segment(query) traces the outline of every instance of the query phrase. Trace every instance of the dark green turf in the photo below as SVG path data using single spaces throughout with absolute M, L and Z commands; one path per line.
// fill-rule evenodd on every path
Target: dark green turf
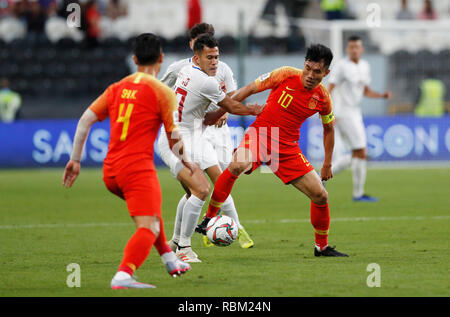
M 109 290 L 109 283 L 120 261 L 125 244 L 135 230 L 124 203 L 106 190 L 101 179 L 101 169 L 84 169 L 74 187 L 68 190 L 61 187 L 62 169 L 30 170 L 0 170 L 0 229 L 1 251 L 0 296 L 252 296 L 450 296 L 450 254 L 449 250 L 450 214 L 450 168 L 428 169 L 368 170 L 367 192 L 380 198 L 377 204 L 351 202 L 351 175 L 349 171 L 340 174 L 327 184 L 330 199 L 331 223 L 329 242 L 339 250 L 349 254 L 350 258 L 314 258 L 313 253 L 313 232 L 309 220 L 309 200 L 290 186 L 284 186 L 274 175 L 257 173 L 239 178 L 232 192 L 242 223 L 255 241 L 255 247 L 245 251 L 235 243 L 229 247 L 203 248 L 199 234 L 193 237 L 193 247 L 204 263 L 192 263 L 192 271 L 177 279 L 172 278 L 165 272 L 155 248 L 137 274 L 140 281 L 157 285 L 158 289 L 117 291 Z M 163 211 L 167 236 L 171 237 L 176 206 L 183 191 L 167 170 L 163 169 L 158 172 L 163 193 Z M 81 267 L 81 288 L 69 288 L 66 284 L 68 273 L 65 268 L 71 263 L 78 263 Z M 381 269 L 381 288 L 370 288 L 365 284 L 369 273 L 366 269 L 369 263 L 378 263 Z

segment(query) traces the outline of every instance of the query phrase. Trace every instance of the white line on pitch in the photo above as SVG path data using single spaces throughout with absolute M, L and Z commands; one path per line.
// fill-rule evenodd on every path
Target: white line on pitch
M 109 227 L 132 226 L 132 222 L 128 222 L 124 223 L 82 223 L 78 224 L 74 223 L 62 224 L 32 224 L 10 225 L 0 225 L 0 229 L 30 229 L 63 228 L 75 228 L 98 227 Z M 331 218 L 331 222 L 347 222 L 370 221 L 381 221 L 404 220 L 446 220 L 450 219 L 450 215 L 443 215 L 441 216 L 417 216 L 381 217 L 355 217 Z M 257 220 L 245 220 L 244 223 L 250 223 L 254 224 L 279 222 L 280 223 L 309 223 L 311 219 L 282 219 L 277 221 L 269 219 L 261 219 Z M 167 223 L 174 224 L 169 222 Z

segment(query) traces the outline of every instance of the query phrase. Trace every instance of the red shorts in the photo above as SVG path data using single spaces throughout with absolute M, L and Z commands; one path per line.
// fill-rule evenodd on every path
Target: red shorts
M 114 176 L 110 176 L 104 174 L 103 180 L 108 190 L 126 201 L 130 216 L 156 216 L 161 218 L 161 210 L 162 198 L 160 186 L 157 176 L 156 171 L 152 170 L 145 170 L 136 172 L 128 173 L 124 171 Z
M 261 165 L 265 163 L 274 173 L 278 177 L 286 184 L 288 184 L 295 179 L 304 175 L 315 169 L 304 156 L 298 146 L 297 142 L 280 141 L 277 135 L 271 135 L 265 131 L 271 128 L 263 128 L 263 129 L 252 127 L 244 136 L 239 146 L 245 148 L 250 149 L 253 161 L 251 170 L 245 173 L 250 174 Z

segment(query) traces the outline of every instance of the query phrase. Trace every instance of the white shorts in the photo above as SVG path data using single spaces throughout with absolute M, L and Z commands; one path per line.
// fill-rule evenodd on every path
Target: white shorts
M 230 163 L 232 159 L 233 151 L 233 146 L 231 141 L 231 137 L 229 128 L 227 124 L 219 128 L 214 126 L 209 126 L 204 130 L 203 136 L 213 147 L 215 151 L 220 167 L 222 171 L 226 169 Z
M 201 134 L 197 135 L 180 129 L 180 133 L 182 138 L 186 155 L 194 162 L 199 165 L 200 169 L 205 170 L 210 167 L 215 165 L 219 165 L 215 150 L 209 141 Z M 158 141 L 158 148 L 160 156 L 164 163 L 169 167 L 172 174 L 175 178 L 184 166 L 180 160 L 175 155 L 170 148 L 164 128 L 162 127 Z
M 352 150 L 362 149 L 367 147 L 365 128 L 362 117 L 361 115 L 352 115 L 354 116 L 336 117 L 335 126 L 338 132 L 342 139 L 343 143 L 347 146 Z

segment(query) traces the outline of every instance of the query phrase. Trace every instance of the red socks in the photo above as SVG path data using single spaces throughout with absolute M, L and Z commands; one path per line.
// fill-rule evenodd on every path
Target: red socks
M 233 186 L 235 181 L 238 177 L 230 172 L 227 168 L 221 175 L 220 175 L 215 184 L 213 193 L 211 197 L 207 212 L 206 217 L 211 218 L 216 216 L 222 205 L 228 197 L 231 192 Z
M 314 204 L 311 200 L 311 207 L 310 211 L 311 217 L 311 222 L 314 228 L 315 236 L 315 240 L 316 246 L 323 250 L 328 244 L 328 236 L 330 221 L 329 204 L 321 205 Z
M 132 275 L 135 270 L 140 267 L 150 253 L 151 248 L 154 243 L 156 239 L 155 234 L 150 230 L 146 228 L 139 228 L 130 239 L 127 244 L 124 251 L 124 256 L 121 263 L 119 267 L 119 271 L 123 271 L 131 275 Z

